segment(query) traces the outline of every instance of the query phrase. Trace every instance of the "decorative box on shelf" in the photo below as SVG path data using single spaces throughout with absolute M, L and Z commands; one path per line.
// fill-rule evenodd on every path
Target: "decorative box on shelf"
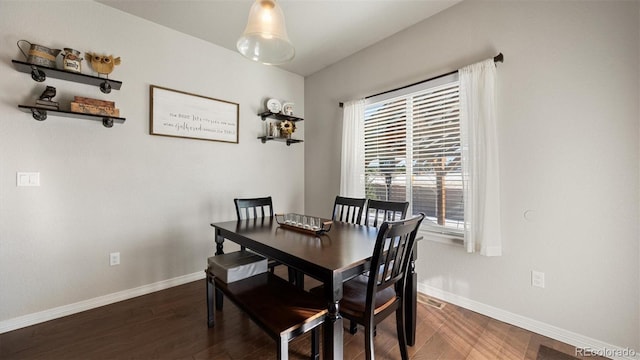
M 73 101 L 70 104 L 70 108 L 72 112 L 83 113 L 97 115 L 103 115 L 113 117 L 119 117 L 119 109 L 115 108 L 115 102 L 111 101 L 102 100 L 75 96 Z

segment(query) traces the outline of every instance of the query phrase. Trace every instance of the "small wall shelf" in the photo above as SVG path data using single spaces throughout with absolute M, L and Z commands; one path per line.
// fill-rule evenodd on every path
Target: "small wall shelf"
M 286 145 L 289 146 L 294 143 L 299 143 L 303 142 L 303 140 L 287 138 L 268 136 L 259 136 L 258 139 L 261 139 L 262 143 L 266 143 L 268 141 L 273 141 L 286 142 Z
M 20 110 L 26 113 L 31 113 L 34 119 L 41 121 L 47 119 L 48 114 L 55 116 L 88 120 L 101 120 L 104 126 L 108 128 L 113 127 L 114 123 L 124 123 L 126 119 L 124 118 L 90 114 L 86 113 L 82 113 L 60 110 L 49 109 L 45 107 L 41 107 L 28 105 L 18 105 Z
M 291 122 L 303 121 L 304 119 L 293 116 L 287 115 L 280 113 L 274 113 L 270 111 L 266 111 L 259 114 L 258 114 L 261 118 L 263 121 L 267 118 L 271 118 L 284 121 L 284 120 L 293 121 Z
M 29 63 L 15 60 L 12 60 L 13 66 L 19 71 L 25 73 L 30 73 L 33 80 L 40 82 L 45 81 L 47 76 L 53 78 L 85 84 L 89 85 L 98 86 L 102 92 L 107 94 L 111 92 L 111 90 L 120 90 L 122 83 L 121 81 L 73 72 Z
M 281 121 L 288 121 L 295 122 L 302 121 L 305 119 L 297 117 L 280 113 L 276 113 L 269 111 L 265 111 L 258 114 L 264 122 L 268 118 L 272 118 Z M 285 142 L 287 146 L 290 146 L 291 144 L 304 142 L 302 140 L 283 137 L 265 136 L 260 136 L 256 137 L 264 143 L 268 141 L 272 141 Z
M 46 80 L 47 76 L 63 80 L 90 85 L 98 86 L 102 92 L 106 94 L 110 93 L 112 89 L 120 90 L 123 82 L 59 69 L 29 63 L 21 61 L 12 60 L 13 65 L 17 71 L 31 74 L 32 79 L 38 82 L 42 82 Z M 34 105 L 18 105 L 20 110 L 27 113 L 31 113 L 33 118 L 39 121 L 46 120 L 48 115 L 87 120 L 101 120 L 103 125 L 108 128 L 113 127 L 114 123 L 123 123 L 127 119 L 118 117 L 75 112 L 56 109 Z

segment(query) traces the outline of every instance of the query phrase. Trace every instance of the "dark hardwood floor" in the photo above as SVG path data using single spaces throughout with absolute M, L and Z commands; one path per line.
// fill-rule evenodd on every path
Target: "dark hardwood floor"
M 206 323 L 205 284 L 202 280 L 10 332 L 0 335 L 0 359 L 186 359 L 274 359 L 276 354 L 274 342 L 227 300 L 224 304 L 224 310 L 216 314 L 216 328 L 208 329 Z M 543 344 L 573 356 L 575 349 L 571 346 L 450 304 L 441 309 L 418 303 L 416 345 L 408 348 L 411 359 L 527 359 L 536 360 L 539 345 Z M 392 316 L 378 326 L 375 344 L 376 359 L 400 359 L 395 333 L 395 320 Z M 355 336 L 345 331 L 345 359 L 363 359 L 364 339 L 360 330 Z M 290 359 L 308 358 L 310 341 L 308 333 L 290 343 Z

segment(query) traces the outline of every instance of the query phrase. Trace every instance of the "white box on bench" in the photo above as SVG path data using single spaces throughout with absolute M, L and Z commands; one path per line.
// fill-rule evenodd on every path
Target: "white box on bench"
M 267 263 L 267 259 L 257 254 L 247 251 L 237 251 L 230 253 L 212 256 L 208 258 L 208 265 L 212 273 L 226 283 L 229 283 L 247 278 L 259 274 L 266 272 L 268 267 Z

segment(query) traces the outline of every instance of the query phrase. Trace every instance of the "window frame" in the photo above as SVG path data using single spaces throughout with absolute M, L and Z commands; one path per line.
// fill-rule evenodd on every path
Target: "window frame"
M 365 100 L 365 111 L 370 106 L 382 102 L 390 102 L 396 99 L 404 98 L 411 100 L 412 96 L 420 92 L 453 83 L 459 83 L 459 77 L 457 72 L 455 72 L 420 83 L 370 97 Z M 464 245 L 464 229 L 457 229 L 447 228 L 441 225 L 434 225 L 424 221 L 418 233 L 428 240 L 442 243 L 460 245 Z M 414 159 L 413 138 L 413 130 L 414 120 L 412 115 L 405 117 L 405 145 L 406 159 Z M 411 215 L 413 207 L 413 183 L 409 180 L 405 180 L 405 197 L 410 204 L 408 211 Z M 412 161 L 406 161 L 406 167 L 405 174 L 413 174 Z M 406 101 L 406 114 L 412 113 L 413 101 Z

